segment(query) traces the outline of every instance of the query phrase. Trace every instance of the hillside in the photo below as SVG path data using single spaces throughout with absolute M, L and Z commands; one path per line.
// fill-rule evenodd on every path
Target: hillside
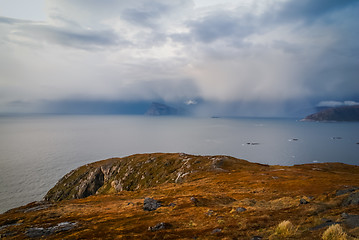
M 304 120 L 309 121 L 359 121 L 359 106 L 357 105 L 355 106 L 347 106 L 330 108 L 322 110 L 317 113 L 312 114 L 306 117 Z
M 174 154 L 157 153 L 132 155 L 124 158 L 114 158 L 85 165 L 65 175 L 44 197 L 44 201 L 31 203 L 26 206 L 10 210 L 0 216 L 0 234 L 3 239 L 34 239 L 38 238 L 49 239 L 319 239 L 330 225 L 339 224 L 350 238 L 359 237 L 359 167 L 337 163 L 310 164 L 293 166 L 272 166 L 253 163 L 227 156 L 198 156 L 183 154 Z M 291 223 L 285 222 L 288 231 L 283 231 L 277 227 L 282 222 L 287 220 Z

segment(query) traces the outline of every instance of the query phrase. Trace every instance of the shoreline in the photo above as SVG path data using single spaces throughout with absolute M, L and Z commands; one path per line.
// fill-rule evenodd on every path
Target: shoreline
M 355 225 L 359 214 L 358 202 L 353 201 L 359 193 L 359 166 L 340 163 L 315 163 L 287 166 L 258 164 L 227 156 L 202 156 L 177 153 L 154 153 L 132 155 L 122 158 L 113 158 L 84 165 L 66 174 L 48 194 L 48 201 L 36 202 L 10 210 L 0 216 L 0 234 L 11 239 L 19 239 L 41 236 L 47 239 L 66 238 L 104 238 L 151 239 L 190 239 L 194 237 L 210 239 L 226 238 L 249 239 L 255 236 L 260 236 L 264 239 L 275 236 L 277 225 L 284 221 L 289 221 L 297 230 L 292 233 L 291 239 L 319 239 L 331 225 L 339 224 L 349 236 L 359 236 L 359 225 Z M 156 200 L 150 204 L 158 208 L 149 211 L 145 210 L 147 198 Z

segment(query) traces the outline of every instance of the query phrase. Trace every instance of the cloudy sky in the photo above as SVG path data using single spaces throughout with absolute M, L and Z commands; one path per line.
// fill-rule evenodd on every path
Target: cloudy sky
M 353 0 L 230 0 L 108 0 L 104 1 L 90 0 L 0 0 L 0 112 L 39 111 L 48 103 L 77 102 L 133 102 L 158 101 L 174 103 L 202 103 L 204 111 L 233 115 L 278 115 L 324 105 L 355 103 L 359 100 L 359 0 Z

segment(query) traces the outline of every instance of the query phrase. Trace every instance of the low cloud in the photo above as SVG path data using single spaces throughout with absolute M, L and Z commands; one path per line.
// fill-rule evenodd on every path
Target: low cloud
M 339 1 L 296 1 L 292 0 L 274 1 L 261 0 L 255 3 L 251 1 L 229 2 L 216 1 L 206 2 L 186 0 L 167 1 L 163 0 L 115 1 L 78 1 L 46 1 L 47 22 L 21 20 L 0 17 L 0 109 L 11 108 L 11 102 L 62 101 L 66 99 L 128 101 L 159 99 L 165 101 L 185 103 L 189 99 L 199 99 L 221 112 L 226 104 L 233 106 L 227 109 L 238 114 L 263 111 L 273 115 L 295 108 L 306 107 L 328 99 L 344 103 L 345 98 L 359 102 L 359 61 L 359 46 L 357 42 L 359 35 L 357 30 L 359 0 Z
M 353 101 L 322 101 L 317 104 L 317 107 L 335 107 L 346 106 L 350 106 L 359 105 L 359 102 Z

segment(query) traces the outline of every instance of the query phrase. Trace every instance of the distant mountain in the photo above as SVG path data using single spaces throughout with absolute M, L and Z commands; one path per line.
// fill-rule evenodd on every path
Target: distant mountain
M 173 115 L 183 115 L 187 112 L 183 109 L 179 108 L 175 108 L 161 103 L 153 102 L 150 106 L 145 114 L 146 115 L 154 116 Z
M 354 105 L 356 106 L 347 106 L 337 107 L 325 109 L 316 113 L 310 115 L 303 119 L 305 121 L 359 121 L 359 105 Z

